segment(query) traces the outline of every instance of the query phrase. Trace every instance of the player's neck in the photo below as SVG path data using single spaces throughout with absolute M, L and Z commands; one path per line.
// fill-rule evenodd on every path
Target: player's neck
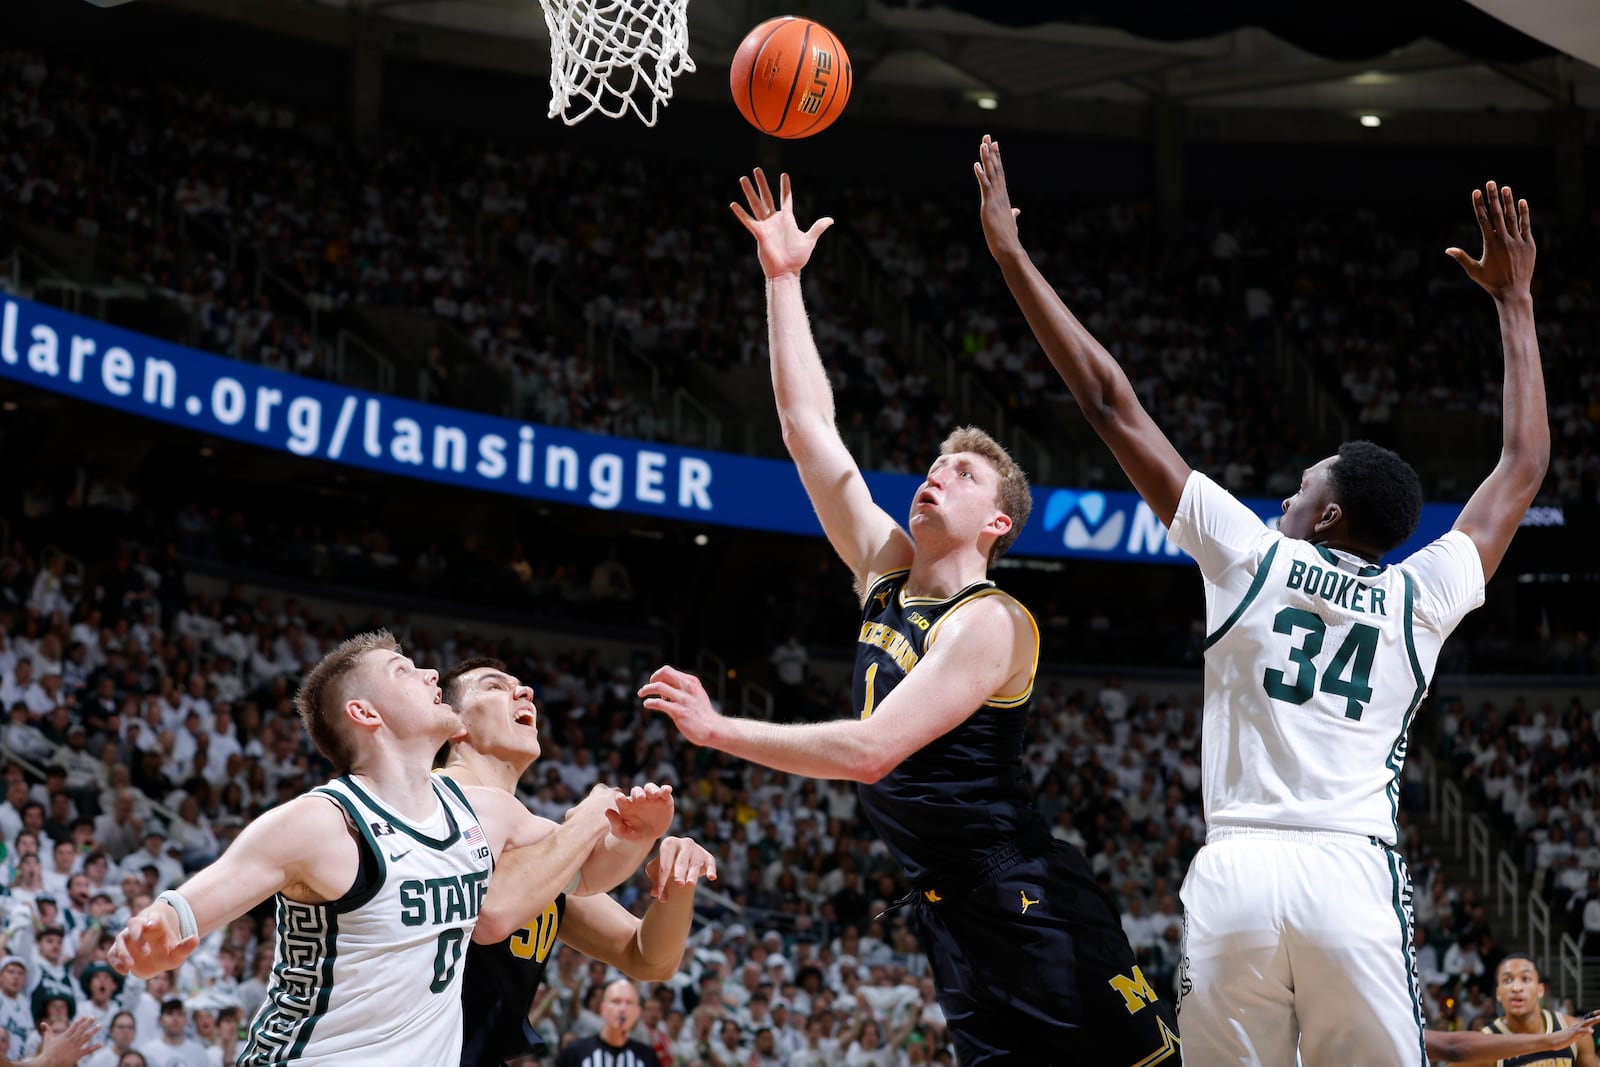
M 1507 1029 L 1514 1033 L 1525 1034 L 1543 1033 L 1545 1029 L 1544 1013 L 1542 1009 L 1536 1009 L 1529 1014 L 1516 1016 L 1506 1015 Z
M 479 752 L 464 744 L 457 743 L 443 772 L 460 784 L 492 787 L 514 795 L 518 781 L 532 761 L 523 757 L 513 759 L 494 756 Z
M 422 823 L 435 816 L 438 801 L 433 789 L 431 773 L 431 758 L 420 762 L 415 759 L 399 759 L 394 752 L 378 752 L 351 768 L 351 774 L 360 777 L 373 794 L 403 817 Z
M 952 548 L 946 551 L 924 550 L 919 546 L 905 585 L 906 594 L 913 596 L 946 599 L 971 585 L 987 578 L 987 559 L 971 547 Z

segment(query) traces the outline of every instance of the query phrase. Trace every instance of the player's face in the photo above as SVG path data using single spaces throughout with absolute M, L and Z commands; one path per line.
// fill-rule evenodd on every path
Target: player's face
M 932 465 L 926 478 L 914 496 L 909 523 L 914 538 L 940 529 L 950 538 L 964 541 L 976 539 L 986 526 L 1003 515 L 998 505 L 999 474 L 987 459 L 975 453 L 963 452 L 939 456 Z
M 449 705 L 443 702 L 436 670 L 420 668 L 408 657 L 398 651 L 374 650 L 366 654 L 367 698 L 380 712 L 385 724 L 392 733 L 403 737 L 418 736 L 433 740 L 436 745 L 458 737 L 465 731 L 460 718 Z
M 469 673 L 460 680 L 459 712 L 468 730 L 467 742 L 480 753 L 536 759 L 540 754 L 533 689 L 507 673 L 491 668 L 483 668 Z
M 1327 474 L 1337 457 L 1329 457 L 1306 469 L 1297 492 L 1282 502 L 1283 513 L 1277 527 L 1285 536 L 1300 540 L 1314 540 L 1315 527 L 1332 501 L 1331 490 L 1327 480 Z
M 1539 1009 L 1539 1003 L 1546 991 L 1534 965 L 1529 960 L 1513 959 L 1502 964 L 1498 971 L 1497 998 L 1508 1016 L 1519 1016 L 1532 1014 Z

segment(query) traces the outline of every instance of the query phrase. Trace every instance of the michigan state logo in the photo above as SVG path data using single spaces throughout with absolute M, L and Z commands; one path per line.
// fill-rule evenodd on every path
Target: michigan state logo
M 1045 508 L 1045 526 L 1048 531 L 1063 527 L 1062 540 L 1066 547 L 1079 550 L 1109 551 L 1119 548 L 1125 530 L 1126 516 L 1121 509 L 1108 511 L 1107 498 L 1100 492 L 1080 492 L 1069 489 L 1059 489 L 1051 494 Z

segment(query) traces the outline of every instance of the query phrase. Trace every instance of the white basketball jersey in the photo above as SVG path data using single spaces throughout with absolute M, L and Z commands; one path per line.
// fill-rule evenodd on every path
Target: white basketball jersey
M 1399 788 L 1411 722 L 1427 690 L 1442 644 L 1465 614 L 1483 602 L 1484 582 L 1480 557 L 1468 536 L 1451 531 L 1396 566 L 1380 567 L 1350 555 L 1282 536 L 1205 475 L 1195 471 L 1187 482 L 1168 536 L 1196 559 L 1205 581 L 1207 628 L 1202 746 L 1203 792 L 1207 825 L 1250 825 L 1345 831 L 1396 844 Z
M 27 1039 L 36 1031 L 29 1001 L 23 996 L 11 997 L 0 994 L 0 1032 L 4 1032 L 8 1046 L 7 1057 L 12 1060 L 22 1060 Z
M 445 1065 L 459 1062 L 462 1035 L 460 985 L 465 955 L 494 865 L 485 835 L 458 785 L 435 774 L 432 786 L 445 811 L 444 835 L 435 838 L 383 806 L 349 775 L 313 790 L 339 804 L 361 837 L 362 872 L 351 892 L 337 901 L 314 906 L 277 897 L 277 947 L 267 997 L 251 1025 L 239 1067 L 287 1063 L 382 1067 L 405 1063 Z

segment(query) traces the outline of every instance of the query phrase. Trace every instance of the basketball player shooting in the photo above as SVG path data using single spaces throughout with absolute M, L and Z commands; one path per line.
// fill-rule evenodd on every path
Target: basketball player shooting
M 1038 655 L 1037 627 L 1027 610 L 986 578 L 989 566 L 1018 536 L 1032 504 L 1026 476 L 991 436 L 969 427 L 951 433 L 913 500 L 906 531 L 878 506 L 838 433 L 831 390 L 808 324 L 799 276 L 830 218 L 803 231 L 796 225 L 787 175 L 776 200 L 760 170 L 741 182 L 749 210 L 734 204 L 734 213 L 755 238 L 766 283 L 773 384 L 785 442 L 831 544 L 853 574 L 862 607 L 854 680 L 858 718 L 830 723 L 783 725 L 720 716 L 694 676 L 663 666 L 641 690 L 645 708 L 668 713 L 689 741 L 797 775 L 858 781 L 863 810 L 915 889 L 908 898 L 962 1065 L 1154 1064 L 1178 1061 L 1169 1007 L 1140 973 L 1114 907 L 1077 849 L 1052 839 L 1032 800 L 1020 762 Z
M 1420 479 L 1401 457 L 1367 442 L 1353 442 L 1308 469 L 1274 530 L 1180 456 L 1143 407 L 1119 364 L 1069 311 L 1023 250 L 997 143 L 984 137 L 975 167 L 983 232 L 1005 280 L 1046 354 L 1149 507 L 1198 564 L 1207 593 L 1202 778 L 1207 840 L 1185 878 L 1186 946 L 1179 1012 L 1186 1060 L 1198 1064 L 1278 1065 L 1293 1062 L 1297 1046 L 1306 1065 L 1414 1066 L 1426 1058 L 1412 947 L 1411 882 L 1397 844 L 1398 795 L 1408 733 L 1444 641 L 1466 613 L 1478 606 L 1545 474 L 1550 442 L 1530 287 L 1536 253 L 1527 204 L 1492 182 L 1471 197 L 1484 244 L 1479 259 L 1456 247 L 1447 251 L 1495 301 L 1504 349 L 1503 445 L 1499 463 L 1469 501 L 1450 532 L 1393 567 L 1378 562 L 1414 532 L 1421 510 Z

